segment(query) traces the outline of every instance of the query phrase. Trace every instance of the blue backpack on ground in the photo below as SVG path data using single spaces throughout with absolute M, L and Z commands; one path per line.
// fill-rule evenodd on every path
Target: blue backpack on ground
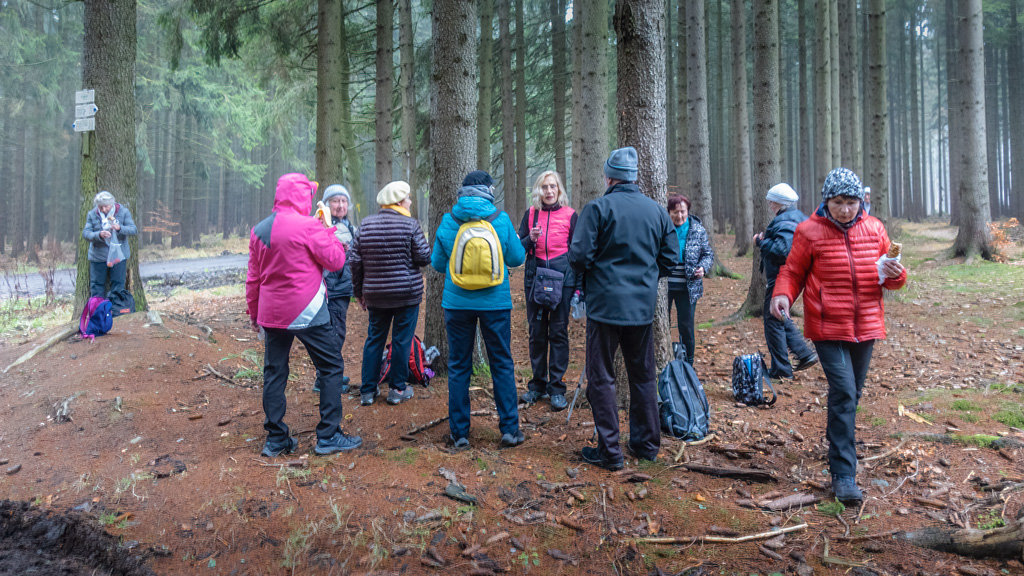
M 734 396 L 737 401 L 750 406 L 764 405 L 771 406 L 777 401 L 777 395 L 767 375 L 768 370 L 763 357 L 759 354 L 748 354 L 734 358 L 732 377 L 732 385 Z M 772 398 L 766 401 L 762 382 L 768 386 L 772 393 Z
M 101 297 L 95 296 L 89 299 L 84 308 L 80 320 L 80 337 L 94 340 L 96 336 L 101 336 L 109 332 L 112 327 L 112 306 L 110 301 Z
M 705 392 L 692 366 L 684 360 L 685 351 L 682 346 L 678 346 L 675 360 L 671 361 L 661 373 L 658 380 L 658 391 L 660 400 L 659 411 L 662 429 L 671 436 L 688 441 L 702 440 L 708 433 L 710 416 L 709 405 Z

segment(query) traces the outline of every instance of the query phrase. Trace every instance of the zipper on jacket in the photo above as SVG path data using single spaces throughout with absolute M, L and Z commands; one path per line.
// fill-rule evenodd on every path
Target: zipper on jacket
M 859 339 L 856 334 L 859 324 L 858 320 L 859 310 L 858 284 L 857 279 L 855 265 L 853 258 L 851 245 L 848 232 L 847 230 L 844 234 L 845 242 L 851 273 L 853 288 L 854 320 L 854 341 L 859 343 Z

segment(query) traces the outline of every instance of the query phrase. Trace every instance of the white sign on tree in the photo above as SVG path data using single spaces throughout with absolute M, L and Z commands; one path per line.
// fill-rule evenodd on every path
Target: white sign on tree
M 95 131 L 95 119 L 94 117 L 99 108 L 95 104 L 95 90 L 91 89 L 84 90 L 76 91 L 75 96 L 76 105 L 75 110 L 75 120 L 72 125 L 75 132 Z

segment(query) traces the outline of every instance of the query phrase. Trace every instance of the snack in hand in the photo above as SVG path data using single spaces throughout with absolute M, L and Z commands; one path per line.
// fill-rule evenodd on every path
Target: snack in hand
M 900 256 L 902 247 L 901 243 L 892 242 L 891 244 L 886 257 L 892 258 L 896 258 Z
M 325 227 L 332 227 L 330 210 L 324 205 L 322 201 L 318 201 L 317 204 L 317 211 L 316 209 L 315 217 L 324 223 Z

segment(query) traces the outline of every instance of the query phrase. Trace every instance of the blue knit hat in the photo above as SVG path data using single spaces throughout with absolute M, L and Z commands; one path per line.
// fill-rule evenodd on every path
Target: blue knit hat
M 637 180 L 638 168 L 638 158 L 636 149 L 630 146 L 612 151 L 604 166 L 604 175 L 610 179 L 619 180 L 625 182 L 634 182 Z
M 862 183 L 858 176 L 852 171 L 846 168 L 840 167 L 831 171 L 825 179 L 822 191 L 822 200 L 826 202 L 830 199 L 837 196 L 844 196 L 853 197 L 863 201 L 865 193 Z

